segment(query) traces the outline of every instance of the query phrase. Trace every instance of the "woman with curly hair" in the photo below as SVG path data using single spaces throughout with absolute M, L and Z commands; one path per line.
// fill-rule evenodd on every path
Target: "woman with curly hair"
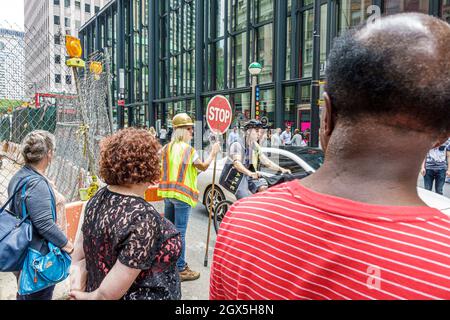
M 84 220 L 80 235 L 76 241 L 71 278 L 72 285 L 71 298 L 85 300 L 144 300 L 181 299 L 180 281 L 176 266 L 181 250 L 181 235 L 170 222 L 160 216 L 153 206 L 144 200 L 144 194 L 148 187 L 158 182 L 160 173 L 160 164 L 159 153 L 161 146 L 148 131 L 129 128 L 120 131 L 102 141 L 100 153 L 100 175 L 107 186 L 99 190 L 87 204 L 85 208 Z

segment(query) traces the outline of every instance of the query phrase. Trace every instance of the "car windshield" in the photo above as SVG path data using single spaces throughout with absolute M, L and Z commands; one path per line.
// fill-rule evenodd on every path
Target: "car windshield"
M 324 161 L 324 154 L 322 150 L 317 148 L 306 147 L 286 146 L 281 146 L 280 149 L 283 149 L 292 153 L 296 155 L 310 165 L 313 169 L 318 170 L 322 165 Z

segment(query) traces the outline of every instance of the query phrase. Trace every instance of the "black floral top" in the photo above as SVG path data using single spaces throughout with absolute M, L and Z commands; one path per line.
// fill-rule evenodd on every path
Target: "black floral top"
M 181 235 L 168 220 L 161 218 L 158 212 L 142 198 L 122 195 L 111 191 L 105 187 L 99 190 L 87 204 L 82 230 L 84 239 L 83 246 L 86 259 L 87 279 L 86 291 L 91 292 L 97 289 L 107 274 L 118 260 L 123 264 L 131 268 L 141 269 L 142 271 L 122 299 L 127 300 L 146 300 L 181 299 L 181 291 L 179 275 L 175 264 L 181 253 Z

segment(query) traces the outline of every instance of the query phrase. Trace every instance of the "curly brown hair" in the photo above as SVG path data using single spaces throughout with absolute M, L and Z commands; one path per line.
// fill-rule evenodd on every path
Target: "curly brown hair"
M 142 129 L 128 128 L 119 131 L 114 134 L 103 139 L 100 144 L 100 150 L 99 173 L 101 178 L 109 185 L 120 185 L 144 183 L 158 183 L 160 175 L 160 154 L 161 146 L 157 140 L 147 131 Z

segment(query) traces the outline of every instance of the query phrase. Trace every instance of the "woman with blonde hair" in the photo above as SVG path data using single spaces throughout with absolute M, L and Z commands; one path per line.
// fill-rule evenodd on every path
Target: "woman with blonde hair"
M 153 127 L 154 126 L 150 127 L 149 131 L 152 136 L 154 137 L 158 136 L 157 135 L 155 128 Z
M 177 115 L 173 118 L 172 123 L 174 130 L 170 144 L 166 145 L 162 151 L 162 163 L 161 178 L 158 190 L 158 195 L 164 198 L 165 207 L 164 211 L 165 217 L 175 224 L 176 228 L 180 231 L 182 239 L 182 248 L 181 255 L 177 262 L 178 270 L 180 274 L 181 281 L 197 280 L 201 273 L 191 270 L 185 260 L 185 238 L 189 216 L 193 207 L 195 207 L 198 201 L 197 177 L 198 173 L 197 169 L 205 172 L 221 148 L 218 142 L 213 145 L 211 153 L 206 161 L 202 162 L 197 152 L 190 144 L 193 137 L 194 124 L 191 118 L 185 112 Z

